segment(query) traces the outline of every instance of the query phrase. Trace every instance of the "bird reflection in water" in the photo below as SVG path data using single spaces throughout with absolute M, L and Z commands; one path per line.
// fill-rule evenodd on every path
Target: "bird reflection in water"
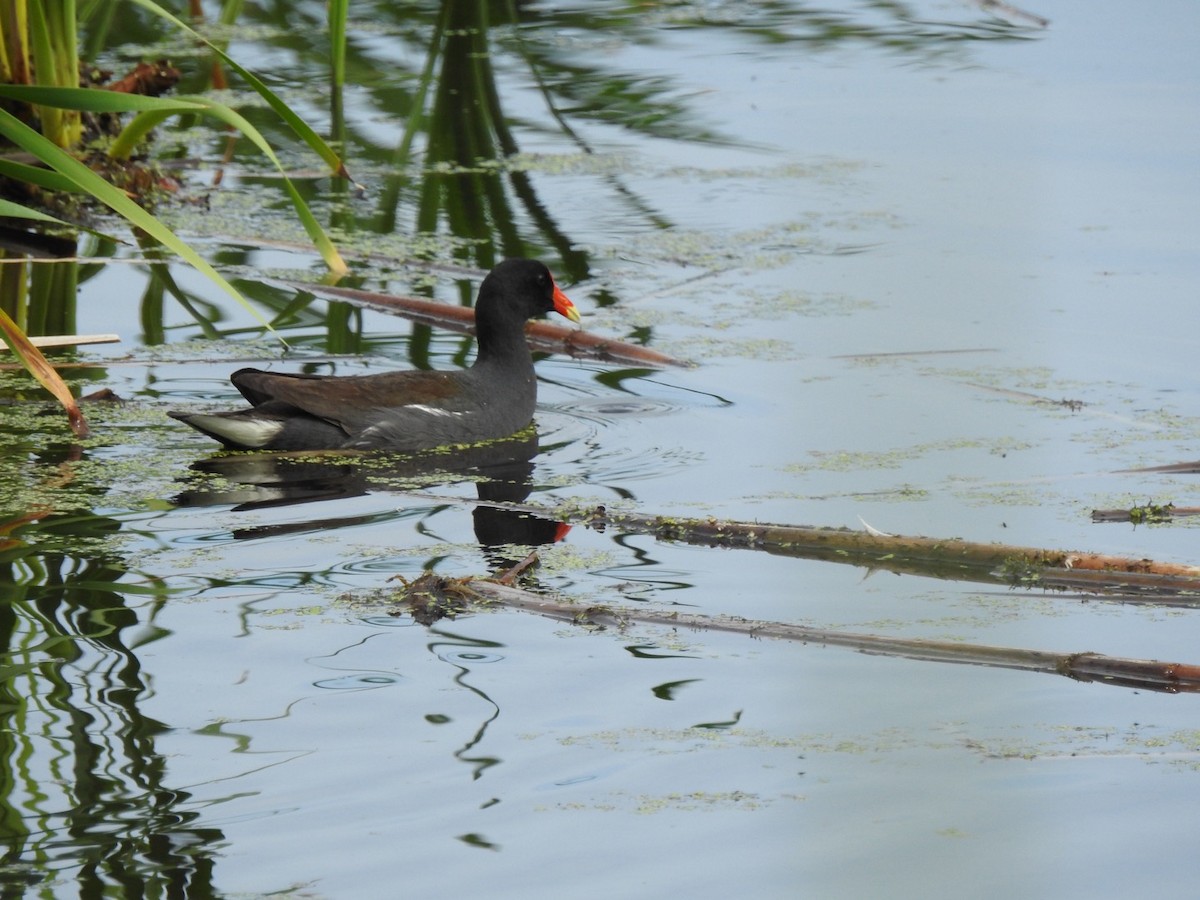
M 530 495 L 539 439 L 532 426 L 508 439 L 417 454 L 401 454 L 382 452 L 223 453 L 192 463 L 187 488 L 173 498 L 177 507 L 230 506 L 236 512 L 351 498 L 384 491 L 403 492 L 474 478 L 480 502 L 472 512 L 475 535 L 493 567 L 508 567 L 515 561 L 497 550 L 502 547 L 546 545 L 562 539 L 570 526 L 498 504 L 520 504 Z M 234 529 L 233 536 L 242 540 L 351 527 L 378 519 L 378 512 L 357 516 L 327 517 Z

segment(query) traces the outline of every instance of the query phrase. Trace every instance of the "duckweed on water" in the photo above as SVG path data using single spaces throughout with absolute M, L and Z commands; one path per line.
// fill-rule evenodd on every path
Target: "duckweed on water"
M 782 491 L 767 492 L 748 496 L 744 500 L 755 503 L 768 501 L 789 500 L 800 503 L 817 499 L 826 500 L 841 498 L 879 503 L 902 503 L 927 501 L 931 496 L 931 491 L 908 484 L 901 484 L 894 487 L 869 491 L 822 492 L 818 494 Z
M 564 746 L 580 746 L 610 750 L 645 753 L 649 744 L 655 745 L 653 751 L 662 754 L 696 751 L 713 747 L 764 749 L 807 749 L 810 744 L 803 738 L 787 738 L 762 731 L 740 728 L 730 729 L 687 728 L 683 729 L 657 728 L 632 728 L 615 731 L 603 731 L 559 737 L 558 742 Z
M 220 190 L 209 193 L 206 204 L 175 204 L 164 206 L 157 211 L 160 218 L 179 234 L 224 235 L 228 243 L 235 243 L 239 235 L 245 235 L 250 244 L 256 244 L 268 233 L 274 242 L 285 242 L 310 251 L 311 242 L 284 196 L 277 188 L 252 181 L 241 181 L 237 190 Z
M 257 361 L 281 358 L 286 352 L 278 340 L 263 337 L 233 340 L 213 339 L 202 339 L 174 342 L 160 345 L 138 348 L 138 360 L 149 365 L 184 362 L 231 361 Z
M 765 319 L 779 318 L 786 315 L 802 315 L 810 317 L 833 316 L 844 316 L 878 307 L 874 301 L 842 294 L 826 293 L 815 295 L 801 291 L 787 291 L 765 296 L 759 292 L 751 292 L 754 302 L 747 308 L 740 300 L 735 309 L 736 315 Z
M 586 571 L 599 571 L 619 565 L 615 555 L 609 552 L 596 550 L 585 551 L 576 546 L 564 544 L 554 544 L 537 548 L 540 565 L 538 571 L 540 575 L 550 577 Z
M 665 342 L 662 346 L 674 355 L 687 359 L 715 359 L 720 358 L 753 359 L 761 361 L 787 361 L 796 359 L 796 348 L 789 342 L 769 338 L 740 340 L 722 336 L 701 334 L 694 334 L 685 339 Z M 719 323 L 709 327 L 720 329 Z
M 931 367 L 923 367 L 919 371 L 924 374 L 953 379 L 998 388 L 1025 391 L 1064 390 L 1073 386 L 1076 389 L 1092 386 L 1055 379 L 1053 370 L 1046 366 L 1028 367 L 990 367 L 982 366 L 977 368 Z
M 183 470 L 193 454 L 171 445 L 169 420 L 157 409 L 134 404 L 87 405 L 85 412 L 92 425 L 92 436 L 82 441 L 72 439 L 59 408 L 40 404 L 23 404 L 5 408 L 0 414 L 0 426 L 12 436 L 3 454 L 8 463 L 0 468 L 0 492 L 6 512 L 13 515 L 37 509 L 49 513 L 103 507 L 110 510 L 151 508 L 175 491 L 174 475 Z M 142 453 L 148 443 L 155 448 L 155 453 Z
M 873 502 L 903 502 L 926 501 L 932 496 L 930 491 L 907 484 L 902 484 L 890 489 L 868 492 L 851 492 L 845 495 L 852 499 L 869 500 Z
M 592 154 L 550 154 L 518 153 L 497 162 L 497 167 L 507 171 L 534 172 L 553 175 L 614 175 L 627 174 L 636 170 L 633 160 L 627 154 L 598 153 Z
M 848 472 L 864 470 L 897 469 L 916 459 L 935 453 L 968 450 L 984 450 L 994 455 L 1004 456 L 1018 451 L 1031 449 L 1034 444 L 1013 438 L 961 438 L 949 440 L 930 442 L 884 451 L 841 451 L 833 452 L 811 451 L 814 462 L 793 464 L 785 467 L 785 471 L 797 473 L 819 470 Z
M 670 793 L 658 796 L 643 795 L 636 799 L 635 814 L 651 814 L 666 811 L 711 811 L 737 809 L 753 811 L 774 802 L 774 798 L 765 798 L 760 795 L 736 790 L 727 792 L 705 792 Z
M 1055 725 L 1050 729 L 1051 734 L 1043 740 L 1033 740 L 1011 735 L 995 738 L 974 738 L 964 742 L 965 748 L 987 760 L 997 761 L 1051 759 L 1092 757 L 1102 759 L 1138 759 L 1149 764 L 1168 764 L 1192 771 L 1200 770 L 1200 732 L 1193 730 L 1161 730 L 1154 726 Z
M 861 172 L 865 167 L 863 163 L 852 160 L 829 159 L 804 163 L 795 162 L 759 167 L 703 168 L 676 166 L 662 173 L 667 176 L 682 178 L 692 178 L 703 181 L 724 180 L 730 179 L 747 180 L 753 179 L 776 180 L 792 179 L 817 180 L 827 184 L 842 185 L 850 181 L 850 176 Z
M 638 255 L 666 262 L 686 260 L 688 265 L 713 269 L 746 268 L 758 270 L 783 267 L 791 262 L 796 256 L 813 250 L 813 237 L 807 224 L 800 222 L 790 222 L 759 229 L 747 230 L 728 234 L 680 229 L 653 232 L 642 237 L 638 245 Z
M 1131 507 L 1129 511 L 1130 515 L 1130 521 L 1135 524 L 1144 524 L 1168 522 L 1172 521 L 1172 511 L 1174 507 L 1173 503 L 1159 504 L 1148 503 L 1143 505 Z
M 956 488 L 953 495 L 969 506 L 979 508 L 1000 507 L 1046 507 L 1051 499 L 1057 496 L 1049 491 L 1043 486 L 994 486 L 990 485 L 973 488 Z

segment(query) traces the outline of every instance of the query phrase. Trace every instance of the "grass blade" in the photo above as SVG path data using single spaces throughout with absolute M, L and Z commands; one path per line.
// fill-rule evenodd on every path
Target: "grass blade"
M 138 205 L 124 193 L 102 178 L 86 166 L 4 110 L 0 108 L 0 133 L 15 144 L 38 158 L 73 182 L 81 189 L 145 232 L 200 271 L 245 308 L 273 334 L 282 339 L 265 318 L 213 267 L 160 221 Z
M 26 85 L 0 85 L 0 96 L 30 104 L 66 109 L 83 110 L 100 113 L 135 112 L 150 110 L 158 110 L 174 112 L 193 112 L 203 109 L 202 102 L 195 99 L 150 97 L 141 95 L 95 88 L 61 87 Z
M 69 227 L 74 227 L 69 224 L 42 212 L 21 205 L 11 201 L 0 198 L 0 217 L 19 218 L 49 223 Z
M 168 21 L 209 48 L 248 83 L 316 154 L 322 158 L 336 176 L 351 179 L 339 155 L 254 74 L 240 65 L 221 49 L 198 33 L 184 22 L 151 0 L 130 0 L 135 4 Z
M 84 438 L 89 436 L 90 430 L 78 405 L 69 388 L 46 358 L 4 310 L 0 308 L 0 329 L 6 342 L 20 361 L 36 380 L 44 386 L 60 403 L 66 411 L 71 429 L 77 437 Z
M 283 185 L 307 233 L 330 270 L 338 275 L 346 274 L 348 266 L 287 175 L 281 162 L 262 134 L 246 119 L 231 107 L 200 97 L 157 98 L 95 89 L 0 85 L 0 96 L 45 107 L 54 107 L 101 112 L 135 112 L 140 113 L 125 128 L 110 148 L 109 155 L 116 159 L 125 159 L 146 133 L 171 115 L 182 112 L 199 112 L 208 114 L 241 132 L 271 161 L 282 177 Z

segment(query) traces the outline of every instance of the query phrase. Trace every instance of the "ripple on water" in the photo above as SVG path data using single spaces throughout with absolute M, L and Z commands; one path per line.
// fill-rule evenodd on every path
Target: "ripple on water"
M 572 776 L 568 776 L 538 785 L 534 790 L 541 791 L 554 791 L 594 781 L 606 779 L 614 774 L 628 768 L 623 764 L 612 764 L 591 772 L 587 772 Z
M 182 533 L 174 535 L 171 539 L 172 544 L 183 546 L 198 544 L 204 545 L 236 542 L 238 539 L 231 529 L 223 529 L 217 531 Z
M 396 628 L 401 627 L 412 627 L 417 624 L 416 620 L 410 616 L 404 615 L 377 615 L 360 617 L 360 621 L 371 626 Z
M 401 680 L 400 676 L 376 673 L 366 674 L 357 674 L 322 680 L 313 683 L 315 687 L 328 690 L 368 690 L 392 685 L 397 683 Z
M 472 649 L 465 649 L 463 650 L 449 650 L 438 653 L 438 659 L 457 665 L 474 665 L 495 663 L 504 659 L 504 655 Z
M 375 576 L 382 574 L 390 576 L 395 573 L 419 570 L 425 557 L 436 555 L 439 551 L 428 546 L 423 546 L 404 556 L 395 554 L 368 556 L 343 560 L 335 567 L 334 571 L 350 575 L 360 575 L 365 574 Z
M 603 483 L 658 478 L 695 464 L 703 458 L 703 454 L 677 447 L 648 446 L 630 447 L 626 441 L 614 442 L 605 434 L 606 430 L 625 419 L 666 416 L 682 410 L 679 406 L 655 399 L 626 396 L 588 399 L 539 410 L 538 421 L 541 447 L 552 452 L 538 464 L 571 472 L 577 482 L 581 473 L 585 481 Z
M 641 418 L 645 417 L 669 415 L 682 411 L 683 407 L 660 399 L 626 395 L 577 399 L 567 404 L 555 404 L 548 409 L 573 417 L 585 419 L 606 425 L 612 424 L 621 418 L 633 416 Z

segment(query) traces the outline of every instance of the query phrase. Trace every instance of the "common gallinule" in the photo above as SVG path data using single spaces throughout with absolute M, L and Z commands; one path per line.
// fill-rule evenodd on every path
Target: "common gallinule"
M 173 412 L 169 415 L 222 442 L 227 448 L 248 450 L 379 449 L 415 450 L 501 438 L 515 433 L 531 422 L 536 402 L 536 379 L 523 325 L 530 318 L 552 310 L 576 322 L 581 320 L 576 308 L 555 283 L 548 269 L 537 260 L 511 259 L 498 264 L 482 282 L 475 308 L 478 355 L 472 367 L 458 371 L 407 371 L 361 376 L 322 376 L 276 373 L 245 367 L 233 373 L 230 381 L 253 406 L 247 409 L 209 414 Z

